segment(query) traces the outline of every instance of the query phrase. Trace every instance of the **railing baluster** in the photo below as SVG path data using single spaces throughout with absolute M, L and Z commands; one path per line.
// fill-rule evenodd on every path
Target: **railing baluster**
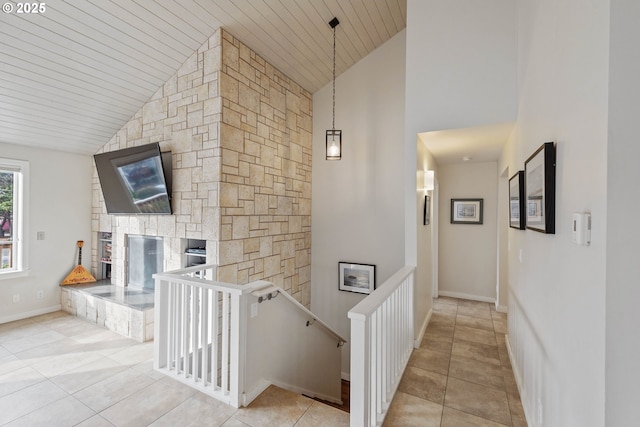
M 176 304 L 175 291 L 176 287 L 175 283 L 170 282 L 166 285 L 170 288 L 168 289 L 169 301 L 167 302 L 168 308 L 168 327 L 166 332 L 167 340 L 167 349 L 168 353 L 167 358 L 167 367 L 170 371 L 175 365 L 175 340 L 176 332 L 175 334 L 176 322 Z
M 177 318 L 176 327 L 175 350 L 175 362 L 176 366 L 175 369 L 177 374 L 181 373 L 184 367 L 184 364 L 181 356 L 182 354 L 183 326 L 183 305 L 182 303 L 184 295 L 183 284 L 178 284 L 176 291 L 176 300 Z
M 183 343 L 182 354 L 181 354 L 183 362 L 183 373 L 185 378 L 188 378 L 190 370 L 189 361 L 189 346 L 190 342 L 189 337 L 189 304 L 191 289 L 191 287 L 185 285 L 183 286 L 182 317 L 182 329 Z
M 386 341 L 387 337 L 385 331 L 385 309 L 384 305 L 376 310 L 372 316 L 372 322 L 374 322 L 375 328 L 375 338 L 377 345 L 372 347 L 375 352 L 372 356 L 372 365 L 375 365 L 375 376 L 371 386 L 376 388 L 373 391 L 376 397 L 375 404 L 371 406 L 376 410 L 371 412 L 375 414 L 375 418 L 376 420 L 380 412 L 379 408 L 381 407 L 384 400 L 384 387 L 385 381 L 384 360 L 387 358 L 385 354 L 387 345 Z
M 223 393 L 228 393 L 229 389 L 229 370 L 228 366 L 229 362 L 229 307 L 229 294 L 223 294 L 222 315 L 222 343 L 221 350 L 222 354 L 221 365 L 222 370 L 221 375 L 221 385 Z
M 218 340 L 219 338 L 219 302 L 220 296 L 218 291 L 213 291 L 212 300 L 212 357 L 212 365 L 211 374 L 212 378 L 211 382 L 213 383 L 214 389 L 219 389 L 220 385 L 218 378 L 218 374 L 219 366 L 218 362 L 220 353 L 220 348 Z
M 201 302 L 202 306 L 201 313 L 201 332 L 200 337 L 202 352 L 202 363 L 200 368 L 203 387 L 208 385 L 208 380 L 209 342 L 208 338 L 209 332 L 210 317 L 209 306 L 209 296 L 211 291 L 206 289 L 201 289 L 202 293 Z
M 192 369 L 192 378 L 194 382 L 198 382 L 199 378 L 199 374 L 198 370 L 199 366 L 199 352 L 200 348 L 198 336 L 199 337 L 198 331 L 200 324 L 200 313 L 199 308 L 200 288 L 192 288 L 191 315 L 192 322 L 191 327 L 191 331 L 192 343 L 191 347 L 192 363 L 191 365 Z

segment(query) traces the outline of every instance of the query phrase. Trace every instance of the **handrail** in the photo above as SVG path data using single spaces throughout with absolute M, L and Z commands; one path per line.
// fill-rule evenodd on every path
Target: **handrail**
M 373 313 L 396 289 L 395 284 L 400 283 L 415 271 L 415 267 L 409 266 L 404 266 L 395 273 L 386 281 L 373 292 L 351 309 L 348 313 L 348 317 L 351 319 L 364 319 L 364 317 Z
M 347 341 L 327 324 L 315 316 L 314 313 L 309 310 L 281 288 L 271 284 L 270 282 L 263 281 L 253 282 L 254 286 L 253 295 L 259 297 L 266 295 L 270 295 L 275 292 L 276 296 L 281 295 L 300 310 L 306 314 L 310 319 L 306 321 L 306 326 L 310 326 L 316 324 L 324 328 L 327 332 L 338 340 L 338 347 L 344 345 Z M 266 300 L 260 301 L 258 302 L 263 302 Z
M 210 268 L 216 267 L 215 263 L 207 265 L 199 265 L 166 272 L 156 273 L 153 276 L 154 279 L 167 280 L 175 283 L 188 284 L 192 284 L 198 287 L 206 289 L 227 291 L 233 294 L 242 295 L 248 294 L 256 290 L 254 284 L 259 282 L 255 282 L 245 285 L 239 285 L 208 279 L 190 276 L 187 274 L 195 273 Z

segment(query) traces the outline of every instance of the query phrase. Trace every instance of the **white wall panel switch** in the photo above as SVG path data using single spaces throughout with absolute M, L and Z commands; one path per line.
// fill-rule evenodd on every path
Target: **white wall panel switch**
M 578 212 L 573 214 L 572 225 L 572 241 L 578 245 L 589 246 L 591 242 L 591 217 L 590 213 Z

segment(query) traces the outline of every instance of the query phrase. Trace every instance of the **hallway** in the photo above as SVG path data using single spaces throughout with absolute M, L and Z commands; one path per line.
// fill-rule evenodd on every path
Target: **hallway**
M 385 427 L 405 426 L 452 427 L 468 426 L 495 427 L 506 426 L 523 427 L 527 425 L 508 355 L 505 340 L 507 329 L 507 315 L 496 312 L 493 304 L 445 297 L 434 299 L 433 314 L 420 348 L 414 350 L 384 424 Z

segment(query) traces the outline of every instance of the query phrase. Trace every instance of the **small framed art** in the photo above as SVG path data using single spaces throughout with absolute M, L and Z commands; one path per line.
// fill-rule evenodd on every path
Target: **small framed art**
M 366 294 L 370 294 L 375 288 L 375 274 L 376 266 L 369 264 L 361 264 L 345 262 L 339 262 L 339 290 Z
M 509 227 L 524 230 L 526 222 L 524 191 L 524 171 L 518 171 L 509 181 L 509 203 L 510 209 L 509 218 L 510 220 Z
M 555 234 L 555 192 L 556 184 L 555 180 L 556 160 L 556 150 L 553 142 L 545 143 L 525 161 L 526 224 L 526 228 L 532 230 L 547 234 Z
M 451 214 L 450 223 L 455 224 L 483 224 L 483 199 L 451 199 Z

